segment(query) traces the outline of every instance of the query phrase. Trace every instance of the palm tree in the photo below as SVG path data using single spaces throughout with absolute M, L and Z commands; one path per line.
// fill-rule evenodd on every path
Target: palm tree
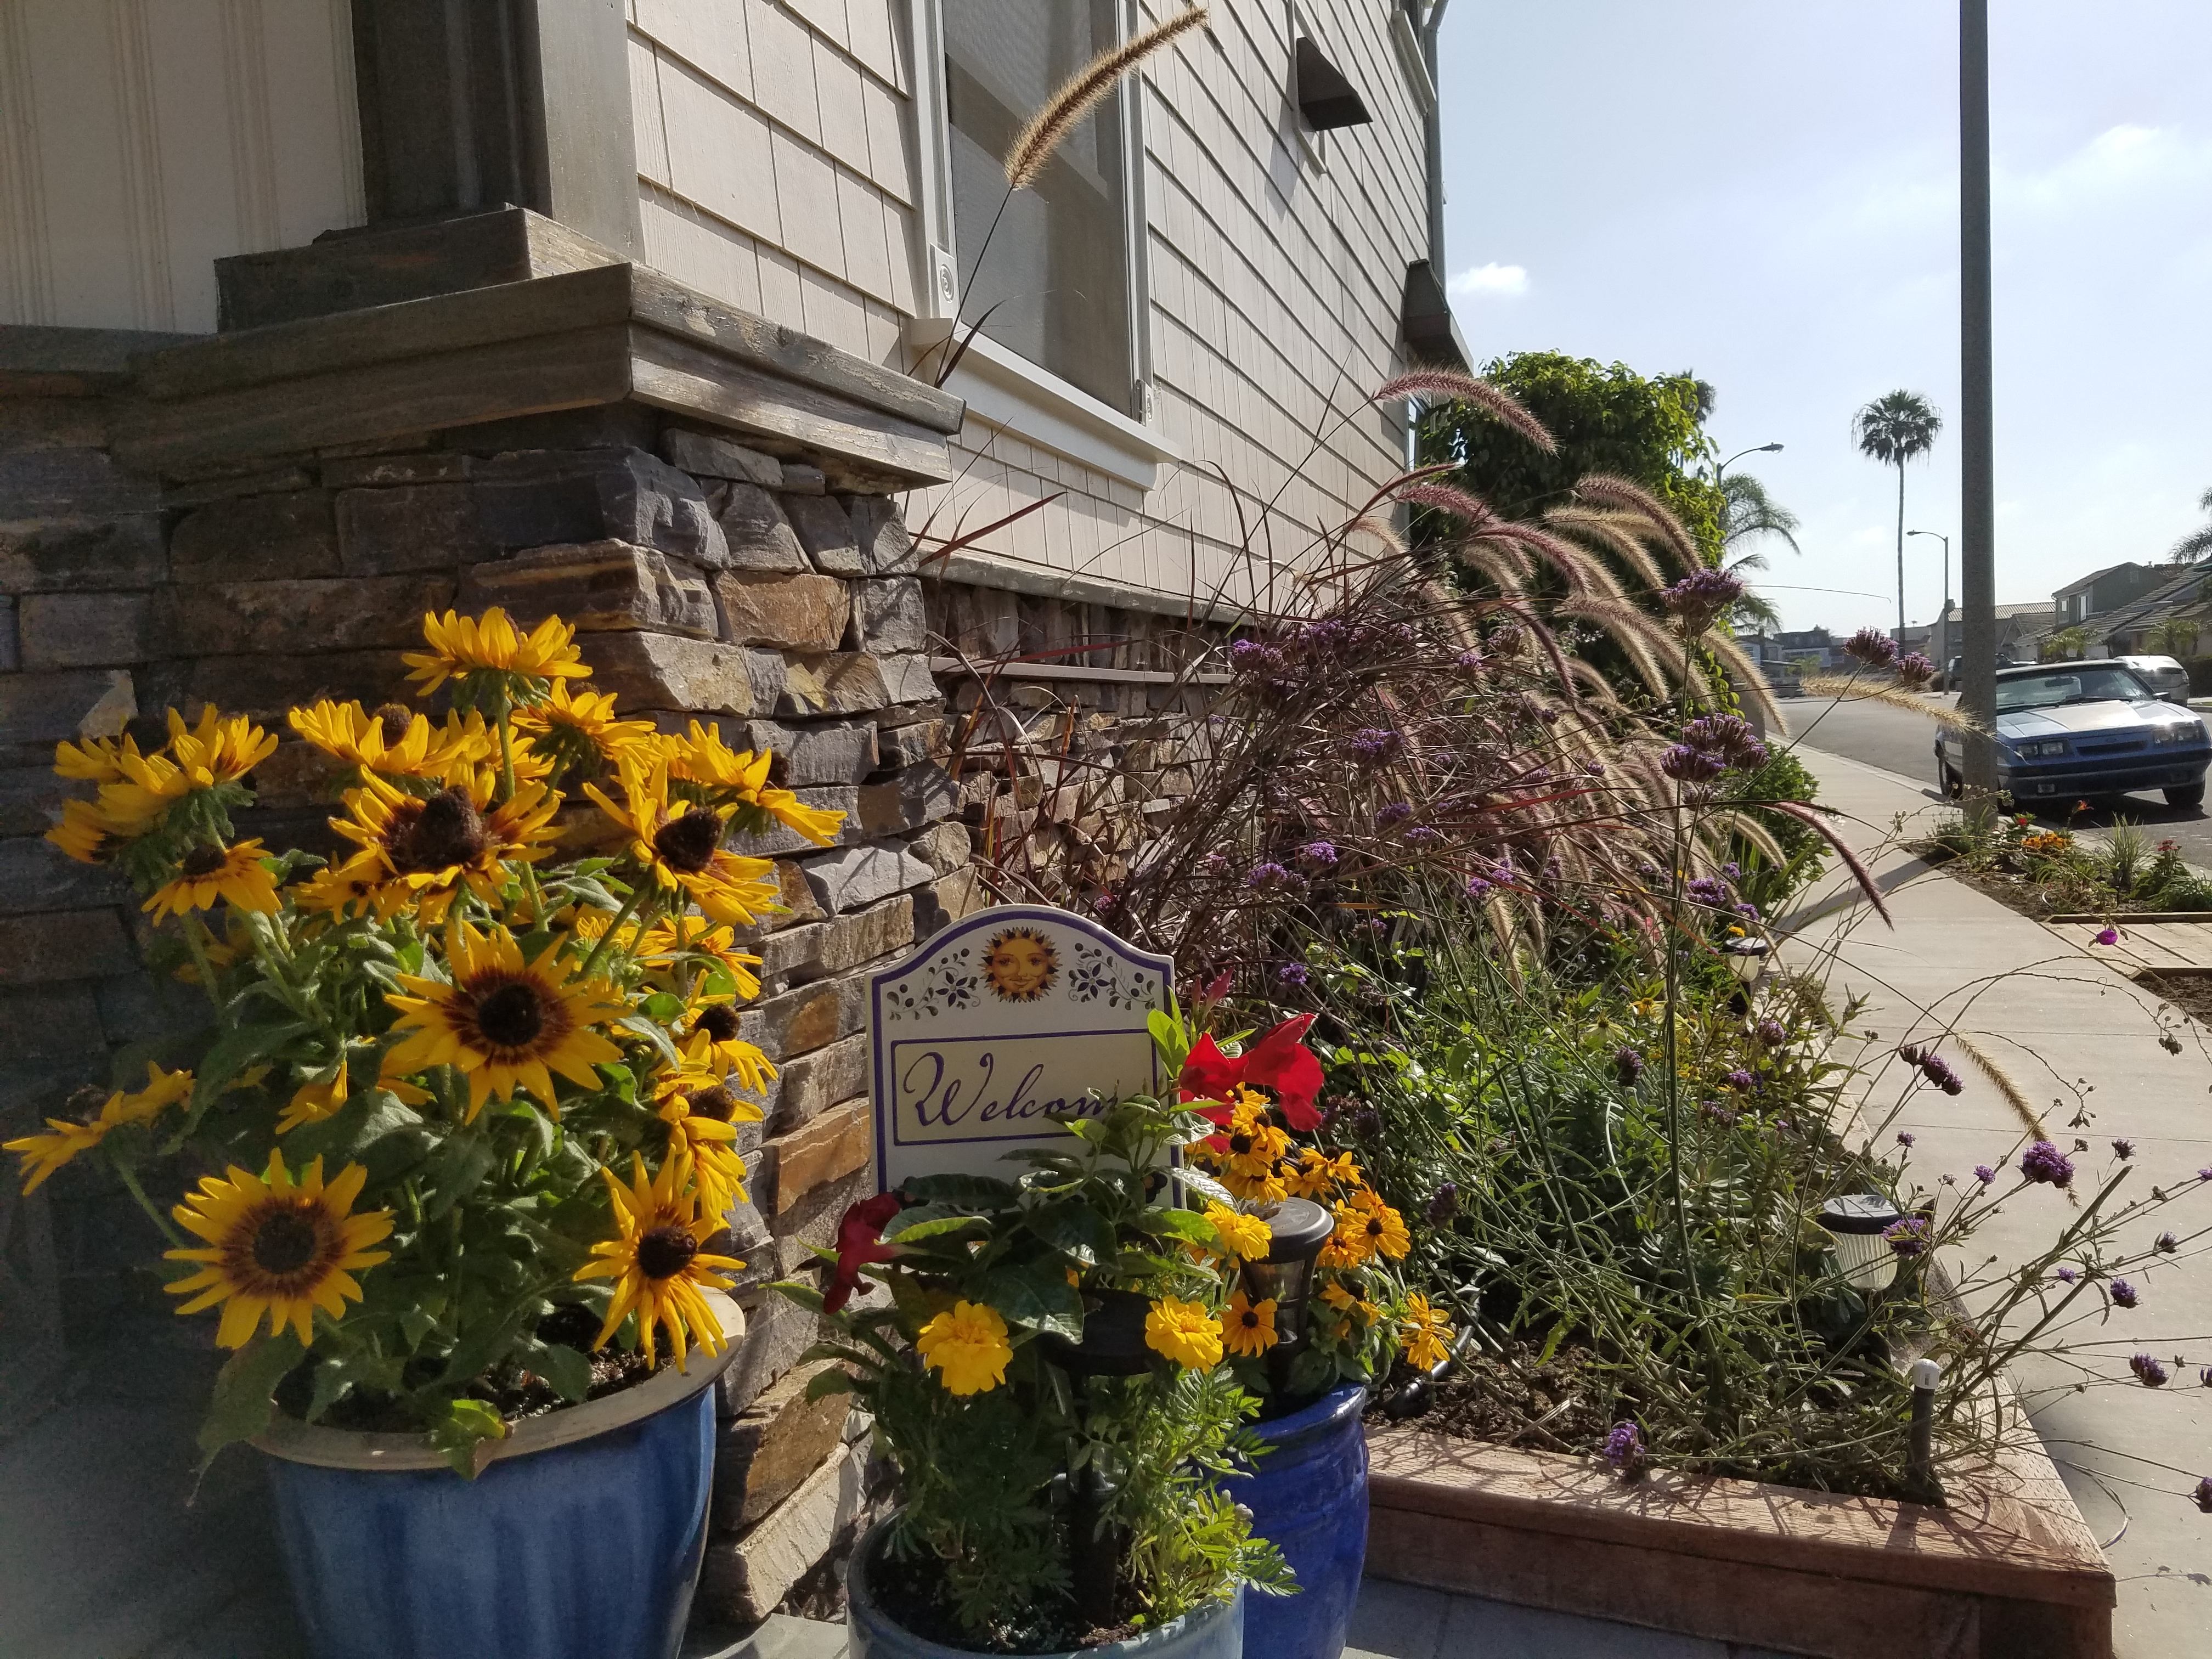
M 2079 626 L 2071 626 L 2045 636 L 2039 653 L 2040 660 L 2048 661 L 2071 659 L 2087 650 L 2088 641 L 2087 630 Z
M 1742 580 L 1748 573 L 1769 568 L 1765 551 L 1736 550 L 1767 538 L 1779 538 L 1794 553 L 1802 553 L 1794 534 L 1802 526 L 1797 516 L 1771 499 L 1762 482 L 1748 474 L 1724 475 L 1719 485 L 1723 498 L 1719 520 L 1723 569 Z M 1747 588 L 1731 610 L 1730 625 L 1739 629 L 1747 624 L 1764 629 L 1780 629 L 1781 617 L 1768 600 Z
M 2176 544 L 2171 557 L 2177 562 L 2201 561 L 2212 554 L 2212 524 L 2208 524 L 2190 533 Z M 2212 489 L 2208 489 L 2198 498 L 2199 509 L 2212 515 Z
M 1895 465 L 1899 477 L 1897 555 L 1899 607 L 1898 627 L 1900 641 L 1905 627 L 1904 563 L 1905 517 L 1905 467 L 1907 461 L 1929 453 L 1942 426 L 1941 416 L 1922 395 L 1900 389 L 1872 401 L 1856 412 L 1852 420 L 1853 435 L 1863 454 L 1885 465 Z

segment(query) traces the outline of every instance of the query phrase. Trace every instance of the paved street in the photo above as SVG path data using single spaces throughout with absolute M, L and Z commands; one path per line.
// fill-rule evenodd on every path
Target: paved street
M 1935 795 L 1933 746 L 1936 723 L 1871 700 L 1840 703 L 1808 696 L 1784 702 L 1781 708 L 1791 732 L 1802 748 L 1844 756 L 1914 781 L 1931 800 Z M 2156 837 L 2179 841 L 2185 860 L 2201 867 L 2212 867 L 2212 818 L 2204 808 L 2173 809 L 2154 792 L 2129 796 L 2118 811 L 2103 805 L 2073 819 L 2073 829 L 2101 830 L 2118 815 L 2140 823 Z M 1926 698 L 1930 706 L 1949 706 L 1955 699 L 1947 696 Z M 1817 777 L 1821 774 L 1817 757 L 1808 756 L 1806 762 Z M 2063 823 L 2063 814 L 2047 821 Z

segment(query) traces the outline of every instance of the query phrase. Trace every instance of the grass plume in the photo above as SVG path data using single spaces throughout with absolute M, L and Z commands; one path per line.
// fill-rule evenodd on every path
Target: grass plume
M 1018 191 L 1032 185 L 1060 142 L 1091 112 L 1124 75 L 1163 46 L 1207 21 L 1206 7 L 1195 3 L 1164 22 L 1135 35 L 1121 46 L 1098 55 L 1061 85 L 1017 135 L 1003 161 L 1010 190 Z

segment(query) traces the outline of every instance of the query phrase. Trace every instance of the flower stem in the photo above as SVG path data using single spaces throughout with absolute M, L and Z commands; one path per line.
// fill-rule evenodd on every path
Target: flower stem
M 202 986 L 220 1024 L 227 1028 L 229 1022 L 217 988 L 211 960 L 207 950 L 208 936 L 205 926 L 197 912 L 187 912 L 184 919 L 184 935 Z
M 516 793 L 516 781 L 514 763 L 510 714 L 507 701 L 503 695 L 498 704 L 497 724 L 501 749 L 502 776 L 502 802 L 512 801 Z
M 112 1165 L 129 1193 L 173 1247 L 188 1249 L 190 1243 L 151 1202 L 132 1170 L 118 1161 Z
M 654 878 L 647 870 L 633 886 L 631 892 L 599 942 L 586 959 L 579 971 L 579 977 L 588 978 L 605 954 L 614 943 L 620 930 L 637 909 Z

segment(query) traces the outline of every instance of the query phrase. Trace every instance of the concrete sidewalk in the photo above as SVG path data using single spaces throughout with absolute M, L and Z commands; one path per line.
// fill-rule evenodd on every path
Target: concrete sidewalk
M 1838 831 L 1869 862 L 1896 924 L 1888 929 L 1860 902 L 1848 873 L 1837 869 L 1786 919 L 1785 963 L 1826 974 L 1833 1007 L 1863 996 L 1858 1053 L 1875 1073 L 1861 1096 L 1859 1132 L 1893 1146 L 1899 1130 L 1913 1134 L 1910 1172 L 1932 1190 L 1946 1173 L 1971 1187 L 1975 1164 L 2003 1164 L 2028 1130 L 2027 1116 L 1960 1050 L 1977 1049 L 2014 1081 L 2051 1139 L 2075 1159 L 2078 1187 L 2093 1193 L 2115 1166 L 2112 1139 L 2125 1136 L 2136 1148 L 2124 1195 L 2197 1183 L 2197 1170 L 2212 1165 L 2212 1054 L 2205 1030 L 2049 930 L 1895 848 L 1895 840 L 1923 837 L 1951 810 L 1917 781 L 1824 751 L 1808 755 L 1824 803 L 1848 815 Z M 2119 1580 L 2114 1641 L 2119 1659 L 2148 1659 L 2194 1645 L 2212 1625 L 2212 1522 L 2185 1496 L 2212 1468 L 2212 1389 L 2198 1385 L 2197 1367 L 2212 1364 L 2212 1277 L 2203 1255 L 2185 1255 L 2131 1276 L 2142 1294 L 2141 1307 L 2073 1335 L 2101 1345 L 2089 1358 L 2092 1388 L 2077 1392 L 2080 1369 L 2050 1360 L 2021 1366 L 2016 1375 L 2036 1426 Z M 2004 1264 L 2036 1256 L 2078 1212 L 2063 1194 L 2045 1187 L 2024 1194 L 1975 1239 Z M 1957 1097 L 1911 1083 L 1894 1047 L 1953 1030 L 1942 1051 L 1966 1082 Z M 2212 1221 L 2212 1183 L 2140 1230 L 2185 1234 Z M 2133 1382 L 2127 1361 L 2136 1351 L 2154 1354 L 2174 1373 L 2172 1384 L 2155 1393 Z M 2182 1040 L 2178 1056 L 2160 1046 L 2166 1033 Z

